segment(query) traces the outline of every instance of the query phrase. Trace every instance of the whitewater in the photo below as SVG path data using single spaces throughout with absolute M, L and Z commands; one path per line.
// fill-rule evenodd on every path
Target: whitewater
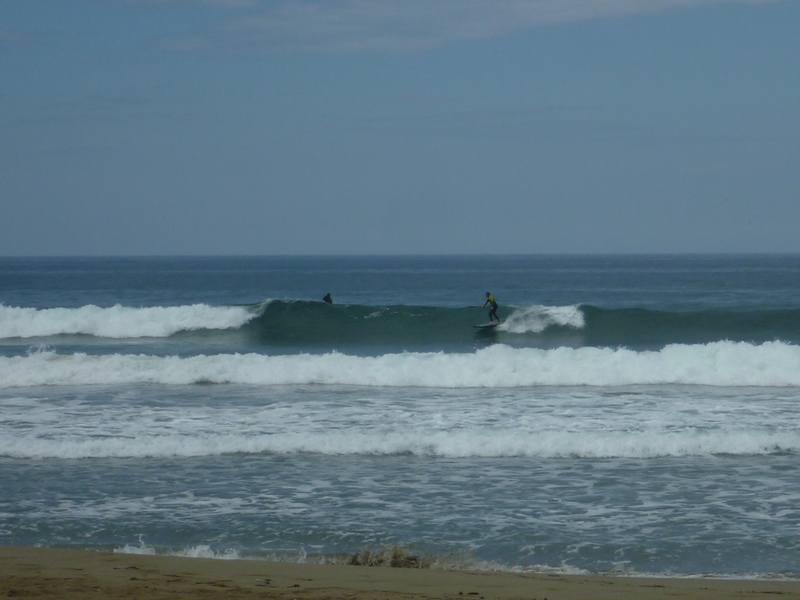
M 243 307 L 216 307 L 203 304 L 170 307 L 160 306 L 136 308 L 117 304 L 106 308 L 90 305 L 74 308 L 50 308 L 12 307 L 0 305 L 0 338 L 20 338 L 45 337 L 66 334 L 80 334 L 111 338 L 166 337 L 181 331 L 227 329 L 238 328 L 256 316 L 256 312 Z
M 800 424 L 785 420 L 800 397 L 799 389 L 780 390 L 752 388 L 733 393 L 728 389 L 639 386 L 607 390 L 602 394 L 587 388 L 550 388 L 512 391 L 500 397 L 486 397 L 482 390 L 451 391 L 395 389 L 389 394 L 342 386 L 310 391 L 302 385 L 269 393 L 257 385 L 239 385 L 224 393 L 214 386 L 190 397 L 149 386 L 133 388 L 117 385 L 82 391 L 77 399 L 74 391 L 56 390 L 56 396 L 68 395 L 65 401 L 23 390 L 6 398 L 0 422 L 0 456 L 42 459 L 199 457 L 241 454 L 404 456 L 455 458 L 531 457 L 536 458 L 640 458 L 730 455 L 751 456 L 800 451 Z M 149 403 L 147 396 L 176 397 L 174 402 Z M 106 395 L 116 398 L 114 402 L 101 402 Z
M 119 551 L 280 560 L 336 561 L 350 553 L 396 546 L 463 567 L 672 576 L 800 577 L 800 256 L 534 256 L 466 257 L 308 257 L 0 259 L 0 544 L 78 547 Z M 498 300 L 503 323 L 492 331 L 473 328 L 488 318 L 479 307 L 489 290 Z M 329 291 L 335 304 L 321 301 Z
M 800 347 L 779 342 L 758 345 L 728 342 L 718 342 L 704 345 L 670 345 L 659 351 L 632 351 L 627 349 L 597 348 L 520 349 L 496 345 L 469 353 L 418 353 L 386 354 L 374 357 L 355 356 L 338 353 L 271 356 L 256 353 L 189 357 L 116 354 L 97 356 L 83 353 L 60 355 L 53 351 L 39 350 L 24 356 L 0 358 L 0 387 L 22 387 L 48 385 L 74 385 L 155 383 L 172 385 L 241 383 L 267 385 L 293 385 L 310 384 L 409 387 L 471 388 L 513 388 L 535 386 L 616 386 L 650 384 L 712 385 L 723 386 L 800 386 Z

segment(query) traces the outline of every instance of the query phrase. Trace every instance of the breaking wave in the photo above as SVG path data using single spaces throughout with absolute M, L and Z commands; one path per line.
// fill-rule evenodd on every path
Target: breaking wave
M 0 440 L 0 456 L 37 459 L 126 458 L 215 456 L 227 454 L 286 454 L 305 453 L 325 455 L 405 455 L 457 458 L 477 457 L 604 458 L 651 458 L 671 456 L 758 455 L 800 451 L 800 431 L 775 432 L 763 428 L 741 432 L 728 428 L 712 431 L 689 430 L 677 432 L 669 432 L 657 429 L 631 432 L 589 431 L 535 432 L 510 428 L 503 431 L 441 431 L 411 430 L 405 425 L 401 431 L 339 431 L 262 434 L 143 435 L 127 438 L 80 439 L 75 436 L 57 439 L 46 439 L 29 436 Z
M 42 338 L 74 334 L 118 339 L 147 337 L 164 338 L 190 331 L 204 330 L 212 336 L 223 330 L 235 330 L 255 344 L 267 347 L 310 347 L 345 348 L 354 346 L 398 349 L 471 348 L 480 339 L 517 346 L 557 347 L 562 346 L 620 346 L 642 349 L 654 349 L 672 344 L 702 344 L 717 341 L 739 341 L 757 344 L 769 341 L 800 343 L 800 310 L 671 312 L 632 308 L 605 309 L 587 305 L 557 306 L 501 307 L 499 313 L 505 322 L 495 329 L 477 330 L 471 327 L 487 321 L 486 313 L 474 307 L 332 305 L 309 301 L 267 301 L 253 306 L 213 306 L 198 304 L 188 306 L 135 308 L 122 306 L 38 309 L 0 306 L 0 339 Z
M 534 386 L 619 386 L 643 384 L 673 384 L 727 386 L 800 386 L 800 346 L 779 342 L 769 342 L 758 345 L 741 342 L 716 342 L 702 345 L 670 345 L 656 351 L 636 351 L 622 348 L 562 347 L 554 349 L 516 348 L 498 344 L 474 352 L 456 353 L 434 352 L 406 352 L 369 357 L 338 353 L 270 356 L 257 353 L 202 355 L 188 357 L 118 354 L 94 356 L 82 353 L 60 355 L 52 351 L 42 351 L 23 356 L 0 358 L 0 387 L 23 387 L 45 385 L 70 385 L 152 383 L 170 385 L 184 385 L 200 383 L 234 383 L 264 385 L 305 385 L 310 384 L 460 388 L 510 388 Z
M 167 337 L 181 331 L 225 329 L 236 329 L 257 316 L 257 312 L 249 308 L 230 306 L 216 307 L 203 304 L 195 304 L 186 306 L 134 308 L 118 305 L 106 308 L 90 305 L 77 308 L 54 308 L 42 309 L 0 306 L 0 338 L 20 338 L 45 337 L 68 334 L 80 334 L 110 338 Z

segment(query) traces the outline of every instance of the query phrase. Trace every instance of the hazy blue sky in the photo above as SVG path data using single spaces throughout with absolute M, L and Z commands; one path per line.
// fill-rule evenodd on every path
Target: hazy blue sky
M 1 0 L 0 5 L 0 255 L 526 253 L 663 252 L 800 252 L 800 0 Z

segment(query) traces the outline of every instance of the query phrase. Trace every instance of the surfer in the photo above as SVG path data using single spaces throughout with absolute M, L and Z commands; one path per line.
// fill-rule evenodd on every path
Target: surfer
M 330 293 L 328 293 L 324 296 L 323 301 L 329 304 L 331 304 L 333 303 L 332 298 Z
M 486 292 L 486 300 L 482 308 L 485 308 L 488 303 L 492 306 L 489 312 L 490 323 L 493 321 L 493 317 L 498 319 L 497 320 L 499 323 L 501 320 L 497 314 L 498 304 L 493 296 L 490 292 Z

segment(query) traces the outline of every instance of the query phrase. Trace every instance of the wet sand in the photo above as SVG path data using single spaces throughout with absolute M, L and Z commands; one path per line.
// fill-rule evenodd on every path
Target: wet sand
M 476 599 L 598 600 L 623 598 L 668 599 L 800 598 L 800 581 L 713 580 L 707 579 L 657 579 L 572 575 L 528 575 L 400 568 L 290 564 L 248 560 L 220 560 L 119 554 L 43 548 L 0 547 L 0 597 L 20 597 L 69 600 L 82 598 L 111 599 L 164 599 L 168 598 L 325 600 L 332 599 L 364 600 L 417 598 L 465 600 Z

